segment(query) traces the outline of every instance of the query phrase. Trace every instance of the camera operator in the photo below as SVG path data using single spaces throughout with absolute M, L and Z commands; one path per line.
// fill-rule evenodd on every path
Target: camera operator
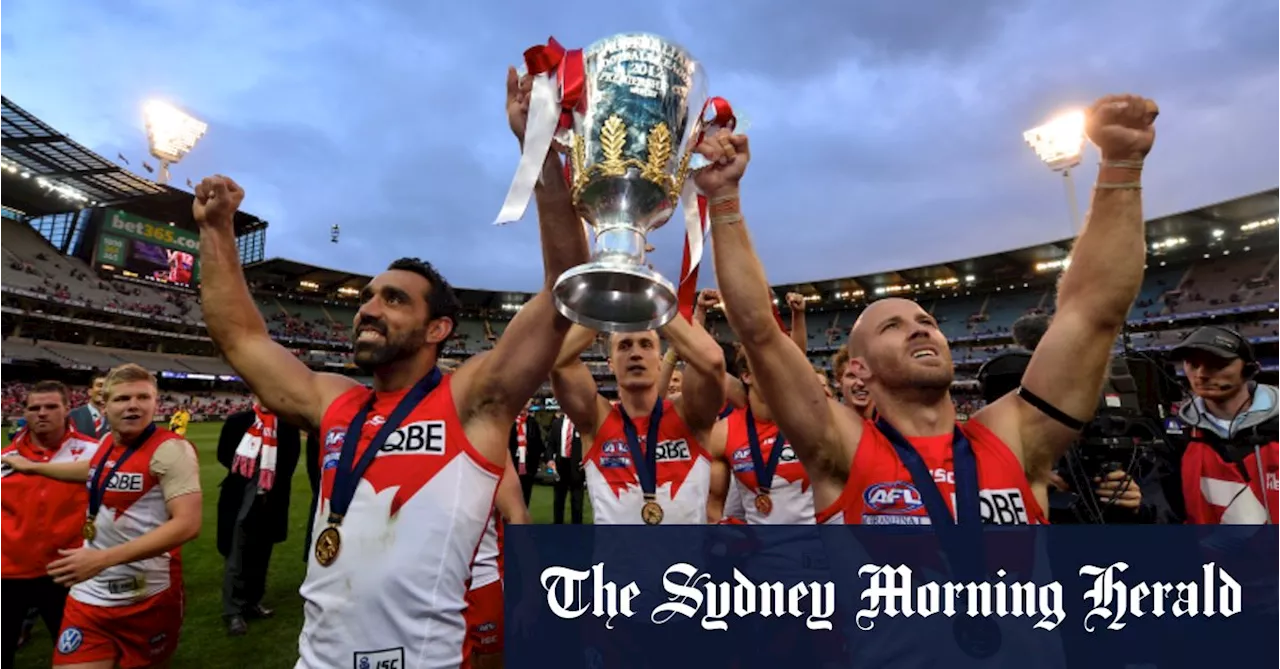
M 1278 503 L 1277 388 L 1252 381 L 1260 368 L 1250 343 L 1238 333 L 1225 327 L 1205 326 L 1192 332 L 1172 350 L 1171 357 L 1182 363 L 1193 397 L 1178 406 L 1176 422 L 1170 424 L 1169 434 L 1184 440 L 1186 448 L 1181 458 L 1181 479 L 1187 522 L 1197 524 L 1253 525 L 1277 523 Z
M 1094 465 L 1095 458 L 1085 457 L 1089 439 L 1099 419 L 1105 420 L 1107 412 L 1104 408 L 1097 419 L 1084 429 L 1081 441 L 1070 449 L 1052 475 L 1049 492 L 1049 517 L 1052 524 L 1104 524 L 1167 523 L 1176 522 L 1176 518 L 1160 484 L 1167 470 L 1151 457 L 1141 457 L 1141 451 L 1134 451 L 1128 462 L 1110 461 Z M 984 401 L 990 403 L 1018 387 L 1034 350 L 1049 327 L 1051 316 L 1043 314 L 1029 314 L 1018 319 L 1012 326 L 1012 334 L 1016 347 L 989 360 L 977 373 Z

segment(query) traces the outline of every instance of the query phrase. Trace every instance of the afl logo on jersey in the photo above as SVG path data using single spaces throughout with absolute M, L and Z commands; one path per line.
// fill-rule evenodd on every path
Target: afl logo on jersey
M 867 510 L 882 513 L 905 514 L 921 509 L 924 505 L 917 489 L 911 483 L 903 481 L 897 481 L 876 484 L 867 488 L 864 494 L 864 504 Z
M 407 455 L 439 455 L 445 453 L 446 437 L 446 427 L 444 421 L 436 420 L 413 422 L 403 426 L 394 431 L 387 439 L 380 450 L 380 455 L 402 454 Z

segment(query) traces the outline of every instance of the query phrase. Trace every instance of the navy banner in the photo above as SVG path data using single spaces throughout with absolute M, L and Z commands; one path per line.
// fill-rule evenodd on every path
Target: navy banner
M 510 669 L 629 668 L 954 667 L 1013 667 L 1150 668 L 1277 665 L 1278 536 L 1276 527 L 1079 526 L 990 528 L 958 545 L 941 546 L 928 527 L 629 526 L 619 527 L 525 525 L 507 527 L 505 666 Z M 953 574 L 952 563 L 966 564 L 966 579 Z

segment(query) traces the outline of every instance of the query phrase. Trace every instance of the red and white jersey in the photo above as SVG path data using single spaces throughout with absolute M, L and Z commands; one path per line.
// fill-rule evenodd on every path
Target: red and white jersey
M 96 529 L 94 538 L 86 543 L 87 548 L 101 550 L 124 544 L 151 532 L 171 519 L 160 480 L 152 470 L 152 462 L 157 450 L 170 441 L 177 441 L 186 448 L 194 448 L 180 436 L 166 429 L 158 428 L 117 468 L 117 462 L 128 452 L 124 444 L 117 444 L 110 433 L 102 439 L 90 469 L 88 482 L 91 486 L 99 469 L 103 468 L 99 485 L 105 485 L 101 506 L 93 520 Z M 181 546 L 160 555 L 110 567 L 93 578 L 72 586 L 69 596 L 78 601 L 100 607 L 126 606 L 137 603 L 175 587 L 181 588 Z
M 310 549 L 307 574 L 301 589 L 305 619 L 299 642 L 298 669 L 343 666 L 394 666 L 398 669 L 456 668 L 462 663 L 466 626 L 463 614 L 473 563 L 494 507 L 495 494 L 504 468 L 483 457 L 467 440 L 455 406 L 450 375 L 445 375 L 439 386 L 410 412 L 397 430 L 391 434 L 359 482 L 340 529 L 342 547 L 333 564 L 321 566 Z M 325 411 L 320 428 L 323 438 L 320 501 L 312 524 L 316 538 L 328 526 L 329 505 L 340 454 L 348 426 L 374 392 L 365 386 L 345 392 Z M 361 432 L 355 456 L 360 458 L 407 390 L 378 394 Z
M 18 473 L 6 466 L 0 472 L 0 564 L 0 574 L 4 579 L 46 577 L 48 564 L 60 558 L 58 550 L 78 547 L 82 542 L 82 531 L 87 505 L 87 487 L 82 483 L 62 482 L 36 475 Z M 98 442 L 69 428 L 57 450 L 45 449 L 34 442 L 29 429 L 22 430 L 11 444 L 0 451 L 0 455 L 20 455 L 34 462 L 53 463 L 82 461 L 92 457 L 98 447 Z
M 725 454 L 738 490 L 742 496 L 743 515 L 748 524 L 815 524 L 815 514 L 812 488 L 807 473 L 789 443 L 785 443 L 770 485 L 769 495 L 772 508 L 768 515 L 762 514 L 754 503 L 759 493 L 754 462 L 751 452 L 747 427 L 747 413 L 745 409 L 736 409 L 727 417 Z M 778 431 L 776 424 L 756 418 L 755 423 L 763 461 L 768 462 L 777 439 Z
M 710 456 L 684 423 L 670 400 L 665 400 L 656 457 L 656 502 L 662 507 L 664 514 L 662 524 L 707 524 L 706 509 L 710 486 Z M 584 456 L 584 468 L 595 524 L 610 525 L 643 524 L 641 510 L 645 502 L 623 426 L 621 414 L 616 404 L 601 425 L 589 450 Z M 649 448 L 646 443 L 649 420 L 647 416 L 633 419 L 642 450 Z
M 839 498 L 829 507 L 819 512 L 817 521 L 826 524 L 930 525 L 928 513 L 910 474 L 887 438 L 872 421 L 864 420 L 862 435 L 851 466 L 849 477 Z M 976 421 L 967 421 L 958 425 L 972 445 L 978 469 L 979 505 L 983 522 L 987 524 L 1048 524 L 1047 518 L 1031 491 L 1024 469 L 1007 445 L 985 426 Z M 924 437 L 908 437 L 908 441 L 917 449 L 933 476 L 936 484 L 954 515 L 955 503 L 954 453 L 952 447 L 953 433 Z
M 503 522 L 500 514 L 495 507 L 486 526 L 478 548 L 476 552 L 472 572 L 470 589 L 474 590 L 485 586 L 502 579 L 502 544 Z

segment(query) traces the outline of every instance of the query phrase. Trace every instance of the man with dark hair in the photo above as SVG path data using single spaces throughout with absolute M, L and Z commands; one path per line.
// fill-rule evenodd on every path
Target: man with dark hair
M 88 492 L 83 484 L 55 481 L 13 470 L 6 462 L 0 474 L 0 533 L 0 573 L 4 592 L 0 639 L 0 650 L 3 654 L 3 669 L 13 667 L 15 653 L 28 611 L 34 609 L 45 622 L 51 636 L 56 636 L 60 628 L 68 589 L 54 582 L 47 572 L 48 565 L 60 557 L 59 550 L 72 548 L 80 543 Z M 88 462 L 96 452 L 97 442 L 71 428 L 68 418 L 69 393 L 65 385 L 56 381 L 40 381 L 28 390 L 25 405 L 26 428 L 0 454 L 5 458 L 16 455 L 37 463 Z
M 468 582 L 477 545 L 484 535 L 508 458 L 506 438 L 515 418 L 548 376 L 570 323 L 555 308 L 550 290 L 562 273 L 589 260 L 587 242 L 556 152 L 547 155 L 535 187 L 544 264 L 543 288 L 521 308 L 493 349 L 469 358 L 452 373 L 444 376 L 435 364 L 458 319 L 459 303 L 448 283 L 426 262 L 400 260 L 375 277 L 363 288 L 352 328 L 355 363 L 374 377 L 371 389 L 343 375 L 314 372 L 272 338 L 246 284 L 237 249 L 235 218 L 245 192 L 226 176 L 208 177 L 196 187 L 193 215 L 200 227 L 202 305 L 209 334 L 227 361 L 279 419 L 319 433 L 322 453 L 321 496 L 312 524 L 316 537 L 301 595 L 306 602 L 298 668 L 330 666 L 337 661 L 415 669 L 458 666 L 464 662 Z M 533 78 L 518 76 L 513 68 L 508 71 L 507 112 L 512 133 L 523 144 Z
M 1011 332 L 1014 343 L 1027 351 L 1034 351 L 1050 326 L 1052 316 L 1041 313 L 1032 313 L 1020 317 L 1012 324 Z
M 518 477 L 525 505 L 529 505 L 539 471 L 544 461 L 545 449 L 542 431 L 538 421 L 533 418 L 530 411 L 531 401 L 525 407 L 518 416 L 511 427 L 508 439 L 508 449 Z
M 576 525 L 584 523 L 584 496 L 586 480 L 583 464 L 583 449 L 582 436 L 571 420 L 561 412 L 557 412 L 557 416 L 550 425 L 548 444 L 553 451 L 551 460 L 557 476 L 554 489 L 553 506 L 553 524 L 564 524 L 564 503 L 569 502 L 571 523 Z
M 977 376 L 984 402 L 990 404 L 1017 388 L 1036 348 L 1047 330 L 1051 320 L 1050 316 L 1043 314 L 1027 314 L 1017 319 L 1010 329 L 1016 347 L 1002 352 L 985 362 L 979 369 Z
M 100 439 L 106 435 L 110 429 L 105 416 L 105 401 L 103 390 L 106 379 L 106 374 L 100 374 L 93 377 L 90 388 L 88 403 L 71 410 L 69 417 L 76 431 L 95 439 Z

